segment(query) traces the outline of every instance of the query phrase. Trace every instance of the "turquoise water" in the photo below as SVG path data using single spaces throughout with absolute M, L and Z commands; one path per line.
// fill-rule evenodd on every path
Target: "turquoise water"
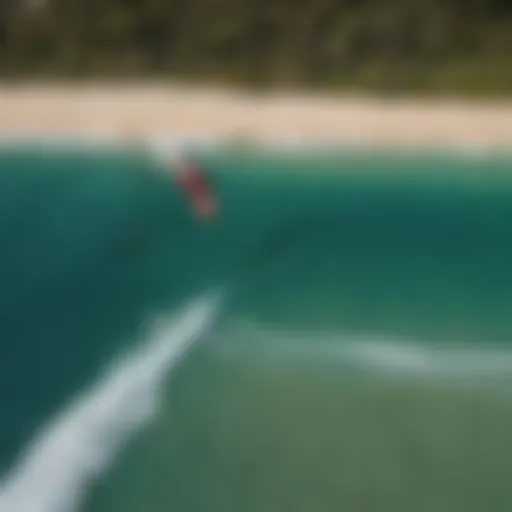
M 1 394 L 0 451 L 0 510 L 33 511 L 275 511 L 456 511 L 509 510 L 512 505 L 510 442 L 512 418 L 509 382 L 512 375 L 512 272 L 512 199 L 511 156 L 498 154 L 336 151 L 288 153 L 225 150 L 206 153 L 203 158 L 223 204 L 222 219 L 214 225 L 198 224 L 184 199 L 149 153 L 139 149 L 47 149 L 34 146 L 3 149 L 0 153 Z M 151 327 L 156 315 L 164 322 L 157 333 Z M 222 296 L 203 298 L 210 289 L 222 290 Z

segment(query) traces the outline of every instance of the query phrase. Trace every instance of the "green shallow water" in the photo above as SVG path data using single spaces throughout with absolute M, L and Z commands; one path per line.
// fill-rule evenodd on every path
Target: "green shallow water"
M 346 151 L 289 153 L 217 151 L 203 157 L 224 206 L 221 222 L 209 226 L 197 224 L 183 199 L 148 154 L 140 150 L 54 150 L 23 147 L 0 151 L 0 273 L 3 285 L 0 297 L 1 384 L 0 464 L 6 472 L 43 421 L 48 420 L 94 382 L 100 369 L 145 337 L 144 325 L 155 312 L 172 311 L 212 285 L 227 284 L 231 293 L 217 326 L 170 377 L 161 410 L 88 491 L 84 511 L 294 511 L 507 510 L 511 508 L 509 434 L 512 421 L 509 382 L 512 371 L 512 287 L 510 226 L 512 222 L 512 159 L 507 155 Z M 256 256 L 258 264 L 238 273 L 238 264 Z

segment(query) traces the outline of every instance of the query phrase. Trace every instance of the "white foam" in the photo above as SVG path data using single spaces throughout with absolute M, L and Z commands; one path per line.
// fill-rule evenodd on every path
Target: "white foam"
M 308 334 L 275 328 L 271 328 L 249 322 L 240 322 L 228 338 L 233 340 L 216 345 L 215 355 L 246 357 L 249 349 L 252 357 L 259 356 L 266 359 L 271 358 L 293 362 L 296 358 L 305 359 L 311 362 L 344 362 L 355 363 L 363 367 L 379 368 L 394 374 L 405 373 L 418 376 L 423 375 L 455 377 L 460 376 L 512 376 L 512 351 L 509 346 L 498 345 L 478 346 L 469 344 L 451 343 L 431 343 L 427 341 L 393 338 L 364 336 L 352 333 L 331 333 L 313 332 Z M 246 341 L 241 344 L 240 339 Z
M 190 346 L 208 331 L 220 306 L 221 296 L 217 294 L 202 297 L 190 305 L 175 319 L 160 322 L 149 342 L 114 365 L 83 395 L 75 400 L 37 434 L 0 486 L 0 512 L 70 512 L 79 509 L 89 483 L 107 469 L 128 439 L 153 417 L 158 409 L 163 381 L 177 365 Z

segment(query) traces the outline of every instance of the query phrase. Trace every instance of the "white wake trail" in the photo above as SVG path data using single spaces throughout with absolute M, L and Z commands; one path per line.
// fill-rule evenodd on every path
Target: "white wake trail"
M 113 461 L 116 455 L 129 438 L 154 417 L 157 411 L 165 378 L 175 369 L 189 347 L 208 331 L 214 322 L 222 301 L 220 293 L 202 297 L 188 306 L 182 313 L 172 320 L 161 322 L 149 342 L 114 365 L 89 389 L 74 401 L 37 433 L 34 439 L 26 448 L 16 465 L 0 485 L 0 512 L 71 512 L 79 509 L 91 480 L 102 474 Z

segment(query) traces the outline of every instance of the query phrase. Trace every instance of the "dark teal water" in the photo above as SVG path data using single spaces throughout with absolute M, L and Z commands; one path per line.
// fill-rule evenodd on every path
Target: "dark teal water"
M 86 484 L 84 502 L 60 505 L 58 510 L 117 511 L 352 510 L 409 510 L 456 511 L 509 510 L 512 503 L 509 434 L 512 424 L 508 383 L 512 374 L 511 323 L 512 289 L 512 185 L 510 156 L 493 154 L 346 151 L 288 153 L 216 151 L 203 157 L 223 204 L 223 218 L 214 225 L 198 224 L 184 199 L 149 153 L 139 149 L 57 150 L 24 147 L 0 151 L 0 302 L 1 378 L 0 467 L 5 476 L 18 465 L 30 439 L 40 439 L 42 425 L 55 425 L 58 413 L 72 409 L 79 393 L 93 389 L 90 404 L 102 403 L 94 387 L 108 364 L 138 347 L 150 347 L 154 336 L 146 329 L 153 315 L 179 311 L 213 285 L 230 291 L 215 324 L 180 365 L 169 365 L 168 380 L 160 385 L 164 399 L 147 424 L 138 428 L 123 451 L 106 458 L 113 462 Z M 65 494 L 66 475 L 81 474 L 79 462 L 43 471 L 48 481 L 20 472 L 27 493 Z M 65 460 L 72 446 L 82 446 L 84 456 L 98 447 L 85 447 L 100 427 L 92 422 L 94 406 L 70 421 L 85 437 L 76 444 L 54 443 L 46 459 Z M 120 421 L 128 408 L 113 399 L 112 406 Z M 0 510 L 8 510 L 7 483 L 0 495 Z M 168 324 L 170 343 L 178 343 L 170 327 L 180 325 L 179 317 Z M 146 400 L 133 389 L 133 410 Z M 100 445 L 105 452 L 117 433 Z

